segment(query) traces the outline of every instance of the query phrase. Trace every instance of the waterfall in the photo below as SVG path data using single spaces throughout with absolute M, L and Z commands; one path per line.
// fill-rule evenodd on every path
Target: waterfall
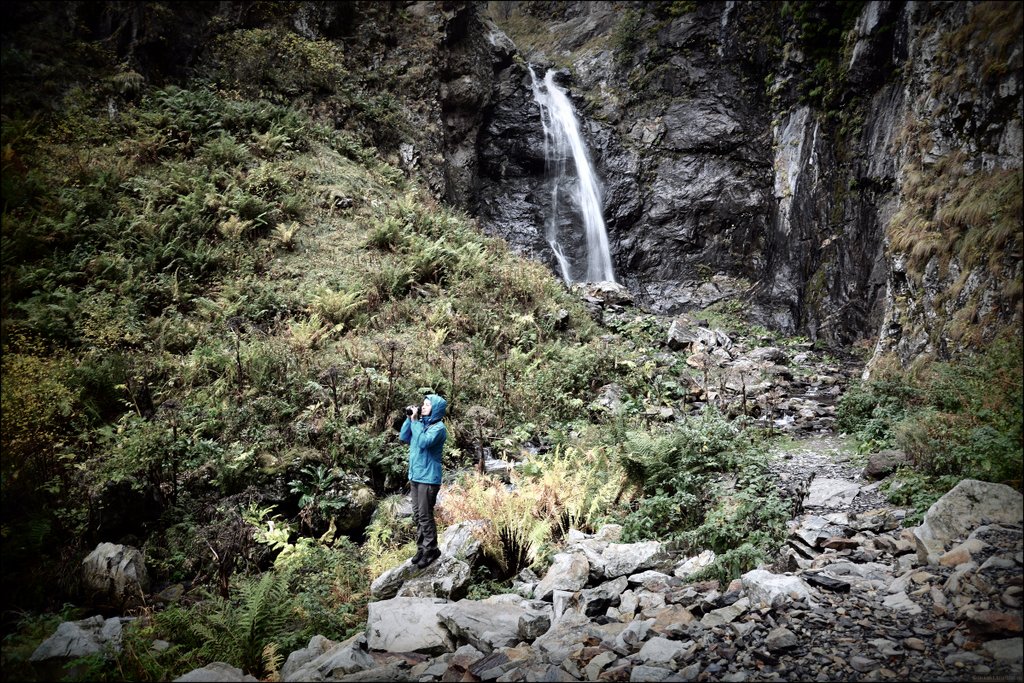
M 551 208 L 546 230 L 546 238 L 558 262 L 563 278 L 568 284 L 581 279 L 590 282 L 615 281 L 602 211 L 601 193 L 598 181 L 581 136 L 572 106 L 564 91 L 554 83 L 554 70 L 547 71 L 542 85 L 537 79 L 531 65 L 530 72 L 534 97 L 540 109 L 544 136 L 546 169 L 551 178 Z M 574 277 L 571 262 L 560 238 L 560 204 L 570 202 L 574 216 L 582 220 L 586 242 L 586 277 Z M 575 177 L 569 174 L 569 159 L 575 171 Z

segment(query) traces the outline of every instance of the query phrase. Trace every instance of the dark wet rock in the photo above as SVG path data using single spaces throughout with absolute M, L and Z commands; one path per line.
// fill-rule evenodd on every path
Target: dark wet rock
M 895 450 L 884 450 L 869 456 L 868 463 L 864 468 L 863 475 L 866 479 L 880 479 L 892 473 L 898 467 L 905 464 L 910 464 L 910 459 L 903 451 Z

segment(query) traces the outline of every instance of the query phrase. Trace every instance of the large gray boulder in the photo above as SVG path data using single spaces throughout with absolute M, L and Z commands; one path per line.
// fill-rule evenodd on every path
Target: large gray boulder
M 421 570 L 409 559 L 399 565 L 385 571 L 371 583 L 370 590 L 372 599 L 385 600 L 396 597 L 405 582 L 423 574 L 423 570 Z
M 468 563 L 449 555 L 443 555 L 437 561 L 424 570 L 420 570 L 407 561 L 413 571 L 406 571 L 406 576 L 412 576 L 404 581 L 397 593 L 396 597 L 435 597 L 449 599 L 458 599 L 464 595 L 471 576 L 471 567 Z
M 50 660 L 68 660 L 99 653 L 109 654 L 120 650 L 122 630 L 122 621 L 128 621 L 117 617 L 107 618 L 97 615 L 83 620 L 61 623 L 55 632 L 38 646 L 29 658 L 30 662 L 44 662 Z
M 256 682 L 258 679 L 227 663 L 221 662 L 214 662 L 203 667 L 189 672 L 173 680 L 177 683 L 210 683 L 227 682 L 231 683 L 238 682 Z
M 643 570 L 660 568 L 667 559 L 667 555 L 664 551 L 661 543 L 656 541 L 645 541 L 631 544 L 611 543 L 604 549 L 602 556 L 604 563 L 604 576 L 610 579 L 633 574 Z
M 534 597 L 539 600 L 550 600 L 555 590 L 572 591 L 577 591 L 586 586 L 589 576 L 590 566 L 585 554 L 578 552 L 556 554 L 552 564 L 543 578 L 536 587 Z
M 682 642 L 661 637 L 655 636 L 646 641 L 636 656 L 649 666 L 670 666 L 674 663 L 674 659 L 686 650 L 687 644 Z
M 684 579 L 711 565 L 716 560 L 716 555 L 713 550 L 706 549 L 697 555 L 688 558 L 679 563 L 673 570 L 673 575 L 678 578 Z
M 384 600 L 396 597 L 441 597 L 447 599 L 461 597 L 469 580 L 472 567 L 478 556 L 481 548 L 480 533 L 492 523 L 483 519 L 457 523 L 446 529 L 438 543 L 441 557 L 425 569 L 421 569 L 408 560 L 384 572 L 371 583 L 371 596 L 376 599 Z
M 377 507 L 377 497 L 372 488 L 364 484 L 360 484 L 352 487 L 346 494 L 346 504 L 335 516 L 335 521 L 339 530 L 349 531 L 366 525 Z
M 522 641 L 528 642 L 533 640 L 550 626 L 553 608 L 545 603 L 543 607 L 531 605 L 516 595 L 500 595 L 490 597 L 482 601 L 464 600 L 444 606 L 438 610 L 438 616 L 452 634 L 461 640 L 467 642 L 482 652 L 489 653 L 500 647 L 508 647 Z
M 367 651 L 367 637 L 365 633 L 360 633 L 340 643 L 334 643 L 319 635 L 312 638 L 307 648 L 292 653 L 281 670 L 282 681 L 317 681 L 333 679 L 346 675 L 367 670 L 377 666 L 377 662 Z
M 489 520 L 470 520 L 457 523 L 447 528 L 439 541 L 438 546 L 443 555 L 448 555 L 472 564 L 478 556 L 481 546 L 481 537 L 492 524 Z
M 306 647 L 290 653 L 280 671 L 281 681 L 304 680 L 319 680 L 310 672 L 305 672 L 301 675 L 296 673 L 306 668 L 311 662 L 339 644 L 319 634 L 312 637 Z M 365 641 L 365 634 L 362 635 Z
M 976 527 L 990 523 L 1004 523 L 1017 526 L 1024 523 L 1024 495 L 1009 486 L 970 479 L 964 479 L 931 506 L 925 515 L 921 525 L 912 530 L 915 540 L 918 558 L 921 563 L 937 564 L 947 545 L 954 540 L 967 537 Z
M 149 579 L 142 553 L 134 547 L 104 542 L 98 545 L 83 561 L 83 588 L 93 601 L 123 609 L 141 604 L 145 593 L 149 591 Z
M 882 479 L 897 469 L 900 465 L 909 464 L 911 460 L 904 451 L 898 450 L 883 450 L 869 456 L 868 461 L 863 471 L 864 478 L 873 480 Z
M 808 603 L 814 605 L 813 590 L 804 580 L 796 576 L 775 574 L 763 569 L 754 569 L 741 576 L 742 587 L 753 605 L 762 604 L 771 605 L 776 598 L 782 596 L 788 598 L 806 599 Z
M 432 654 L 455 651 L 455 645 L 450 634 L 441 621 L 438 613 L 449 601 L 437 598 L 416 598 L 399 597 L 388 600 L 368 603 L 367 644 L 369 649 L 393 652 L 417 652 Z
M 667 345 L 674 350 L 689 350 L 693 352 L 704 351 L 720 347 L 724 349 L 730 349 L 734 344 L 727 334 L 719 329 L 710 329 L 696 325 L 688 316 L 680 316 L 671 322 L 667 335 Z
M 843 479 L 823 478 L 815 477 L 812 481 L 803 502 L 804 509 L 817 508 L 844 509 L 850 504 L 860 491 L 861 486 L 855 482 Z

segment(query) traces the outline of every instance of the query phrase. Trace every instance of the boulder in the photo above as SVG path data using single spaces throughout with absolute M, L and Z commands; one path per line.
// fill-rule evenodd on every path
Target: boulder
M 603 410 L 613 415 L 618 415 L 622 413 L 624 409 L 623 398 L 623 388 L 614 382 L 601 387 L 597 396 L 592 403 L 592 409 L 599 411 Z
M 771 606 L 776 597 L 782 596 L 806 599 L 809 604 L 815 604 L 813 597 L 813 589 L 804 581 L 796 576 L 774 574 L 764 569 L 754 569 L 741 576 L 742 586 L 753 605 L 760 603 Z
M 472 566 L 478 556 L 481 545 L 478 533 L 491 523 L 482 519 L 457 523 L 446 529 L 438 544 L 442 557 L 423 570 L 409 560 L 384 572 L 371 583 L 371 597 L 384 600 L 396 597 L 439 597 L 450 599 L 461 597 L 469 580 Z
M 661 542 L 653 541 L 640 542 L 628 544 L 612 543 L 607 546 L 602 554 L 604 565 L 604 576 L 610 579 L 637 573 L 643 570 L 660 568 L 667 558 Z
M 448 630 L 444 627 L 438 614 L 442 607 L 450 603 L 446 600 L 435 598 L 415 598 L 398 597 L 368 604 L 367 643 L 369 650 L 381 650 L 391 652 L 420 652 L 430 654 L 455 651 L 455 645 Z
M 686 650 L 687 644 L 658 636 L 654 636 L 645 642 L 636 656 L 649 666 L 672 665 L 675 658 Z
M 360 633 L 342 642 L 335 643 L 321 636 L 314 636 L 306 648 L 292 653 L 281 670 L 281 681 L 309 681 L 330 679 L 374 668 L 377 664 L 373 657 L 367 652 L 367 637 L 365 633 Z
M 214 662 L 203 667 L 189 672 L 173 680 L 177 683 L 205 683 L 258 681 L 258 679 L 227 663 L 221 662 Z
M 1009 486 L 970 479 L 964 479 L 931 506 L 925 515 L 921 525 L 912 530 L 916 544 L 918 559 L 921 563 L 936 564 L 948 544 L 956 539 L 967 537 L 977 526 L 990 523 L 1003 523 L 1020 526 L 1024 521 L 1024 495 Z
M 577 591 L 586 586 L 589 575 L 590 565 L 583 553 L 574 552 L 572 553 L 559 553 L 554 556 L 554 560 L 544 577 L 536 587 L 534 597 L 539 600 L 550 600 L 554 590 Z
M 292 675 L 300 670 L 306 668 L 308 664 L 338 644 L 318 634 L 312 637 L 306 647 L 290 653 L 280 670 L 281 681 L 299 680 L 299 677 Z M 300 680 L 313 680 L 307 674 Z
M 488 520 L 472 520 L 457 523 L 447 528 L 439 541 L 438 546 L 443 555 L 448 555 L 472 564 L 478 556 L 481 545 L 481 536 L 493 524 Z
M 720 329 L 710 329 L 696 325 L 687 317 L 683 316 L 675 319 L 670 325 L 666 342 L 669 348 L 675 350 L 683 350 L 688 349 L 693 352 L 709 351 L 718 348 L 725 350 L 732 348 L 733 343 L 730 337 Z
M 760 347 L 752 350 L 746 354 L 747 358 L 753 361 L 783 365 L 788 364 L 788 358 L 785 352 L 776 347 Z
M 105 619 L 100 614 L 83 620 L 61 623 L 55 632 L 38 646 L 29 658 L 30 662 L 44 662 L 50 660 L 68 660 L 99 653 L 110 653 L 120 651 L 120 645 L 123 620 L 117 617 Z
M 599 642 L 603 635 L 601 628 L 580 612 L 568 609 L 552 626 L 548 631 L 536 639 L 533 644 L 535 651 L 546 658 L 549 662 L 560 663 L 564 661 L 572 650 L 590 637 L 596 637 Z
M 680 584 L 680 581 L 662 572 L 651 570 L 646 570 L 637 574 L 630 575 L 627 582 L 631 585 L 639 585 L 649 591 L 665 592 L 669 588 Z
M 142 553 L 134 547 L 104 542 L 99 544 L 83 561 L 83 588 L 94 601 L 123 609 L 141 604 L 145 593 L 149 591 L 149 579 Z
M 464 596 L 471 574 L 471 567 L 468 563 L 448 555 L 443 555 L 437 561 L 424 570 L 415 569 L 421 573 L 405 580 L 402 584 L 395 597 L 435 597 L 449 599 L 457 599 Z
M 883 450 L 869 456 L 868 462 L 863 471 L 863 475 L 865 479 L 875 480 L 884 478 L 896 470 L 900 465 L 907 464 L 911 462 L 910 458 L 902 450 Z
M 604 524 L 596 531 L 593 537 L 596 541 L 616 542 L 620 540 L 623 529 L 622 525 L 618 524 Z
M 741 598 L 732 604 L 716 609 L 710 611 L 701 618 L 701 624 L 706 627 L 711 628 L 728 624 L 732 622 L 748 610 L 751 604 L 751 600 L 747 598 Z
M 489 653 L 500 647 L 509 647 L 519 642 L 533 640 L 550 626 L 552 610 L 547 604 L 544 609 L 524 606 L 524 602 L 518 595 L 505 596 L 493 596 L 483 601 L 463 600 L 443 606 L 438 612 L 438 617 L 453 635 L 484 653 Z M 538 624 L 538 616 L 544 623 Z
M 604 614 L 610 606 L 618 606 L 621 594 L 626 590 L 628 583 L 626 577 L 621 577 L 606 582 L 594 588 L 581 590 L 579 598 L 579 608 L 586 615 L 592 617 Z
M 714 551 L 707 549 L 697 555 L 689 558 L 678 564 L 673 571 L 673 575 L 678 578 L 684 579 L 700 570 L 709 566 L 713 563 L 716 557 Z
M 370 589 L 371 595 L 374 599 L 380 599 L 384 600 L 396 597 L 406 581 L 420 575 L 421 571 L 410 559 L 397 566 L 385 571 L 371 583 Z M 435 562 L 432 568 L 439 563 Z
M 627 288 L 615 282 L 603 281 L 601 282 L 593 282 L 581 283 L 573 286 L 574 290 L 580 293 L 583 297 L 596 300 L 605 306 L 613 305 L 632 304 L 635 299 Z
M 812 508 L 823 507 L 841 509 L 847 507 L 860 491 L 860 485 L 854 482 L 843 479 L 821 478 L 815 477 L 811 482 L 803 503 L 804 508 Z
M 337 528 L 342 531 L 348 531 L 365 526 L 370 519 L 377 506 L 377 497 L 372 488 L 361 483 L 346 492 L 346 505 L 336 514 L 335 519 Z

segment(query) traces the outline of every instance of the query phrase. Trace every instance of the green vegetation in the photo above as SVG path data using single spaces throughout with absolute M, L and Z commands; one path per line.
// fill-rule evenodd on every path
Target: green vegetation
M 752 568 L 769 557 L 784 537 L 790 511 L 779 495 L 777 483 L 768 470 L 767 450 L 763 433 L 726 420 L 715 411 L 708 410 L 698 418 L 687 422 L 682 427 L 660 434 L 646 431 L 625 433 L 621 462 L 630 479 L 646 493 L 625 520 L 623 535 L 628 541 L 653 538 L 675 542 L 682 550 L 695 553 L 708 548 L 721 555 L 701 576 L 727 581 Z
M 842 48 L 847 42 L 847 34 L 852 28 L 866 3 L 859 1 L 817 3 L 804 0 L 788 0 L 780 5 L 779 14 L 782 19 L 793 26 L 794 42 L 790 45 L 804 54 L 802 60 L 808 67 L 799 78 L 798 94 L 801 101 L 808 103 L 822 111 L 827 119 L 838 121 L 843 127 L 852 129 L 855 125 L 851 120 L 858 108 L 843 100 L 848 97 L 849 89 L 846 83 L 846 68 L 850 55 Z
M 961 479 L 972 478 L 1003 483 L 1020 489 L 1022 478 L 1021 450 L 1024 445 L 1021 426 L 1024 421 L 1024 368 L 1019 336 L 1005 335 L 984 351 L 970 354 L 956 362 L 934 362 L 909 378 L 901 374 L 882 375 L 845 393 L 838 403 L 838 426 L 855 437 L 861 452 L 871 452 L 886 448 L 901 448 L 911 457 L 914 469 L 903 472 L 898 483 L 889 487 L 890 497 L 899 504 L 914 506 L 919 517 L 933 502 Z
M 622 64 L 628 63 L 633 53 L 640 45 L 642 36 L 640 32 L 643 17 L 641 13 L 634 9 L 630 9 L 624 12 L 611 37 L 611 47 L 614 51 L 617 63 Z

